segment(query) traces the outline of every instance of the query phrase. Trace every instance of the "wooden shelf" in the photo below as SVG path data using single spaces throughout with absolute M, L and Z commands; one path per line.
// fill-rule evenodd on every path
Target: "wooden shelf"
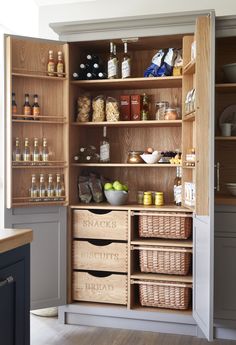
M 189 210 L 189 208 L 181 206 L 176 206 L 173 204 L 169 204 L 162 206 L 156 206 L 154 205 L 148 206 L 132 203 L 126 205 L 114 206 L 107 203 L 108 202 L 96 203 L 93 202 L 88 204 L 83 203 L 79 203 L 74 205 L 70 205 L 71 210 L 72 209 L 102 209 L 113 210 L 111 209 L 118 210 L 127 210 L 140 211 L 144 211 L 173 212 L 182 212 L 190 213 L 193 212 Z
M 68 123 L 66 121 L 62 121 L 50 120 L 49 121 L 43 120 L 20 120 L 12 119 L 13 124 L 14 123 L 31 124 L 64 124 Z
M 192 275 L 188 275 L 184 276 L 180 275 L 170 275 L 151 273 L 146 273 L 136 272 L 132 274 L 131 275 L 131 279 L 142 280 L 164 281 L 170 282 L 174 282 L 187 283 L 191 284 L 193 281 Z
M 65 197 L 64 198 L 62 197 L 59 199 L 65 199 L 63 200 L 55 200 L 56 197 L 49 198 L 47 197 L 43 199 L 49 199 L 46 201 L 41 201 L 39 199 L 41 198 L 35 198 L 39 201 L 31 201 L 32 198 L 30 197 L 13 197 L 12 201 L 12 207 L 23 206 L 37 206 L 60 205 L 67 205 L 68 203 Z
M 64 81 L 68 79 L 65 77 L 60 77 L 54 76 L 56 77 L 46 75 L 41 72 L 22 72 L 12 72 L 12 77 L 20 77 L 29 78 L 44 79 L 52 81 Z M 39 74 L 40 73 L 42 74 Z
M 50 115 L 52 116 L 48 115 L 39 115 L 35 118 L 29 121 L 40 121 L 38 120 L 39 118 L 46 119 L 54 119 L 65 120 L 66 118 L 67 117 L 60 116 Z M 20 119 L 18 120 L 22 119 L 21 120 L 25 118 L 26 117 L 35 117 L 32 115 L 27 115 L 27 116 L 23 114 L 16 114 L 12 115 L 12 117 L 14 120 Z
M 193 247 L 193 243 L 192 240 L 175 240 L 167 239 L 169 240 L 161 239 L 136 239 L 131 241 L 131 245 L 147 245 L 154 246 L 154 245 L 158 246 L 179 247 L 186 247 L 191 248 Z
M 195 73 L 195 71 L 196 61 L 194 60 L 192 60 L 188 62 L 183 68 L 183 74 L 186 75 L 190 75 Z
M 193 166 L 188 166 L 183 164 L 182 167 L 182 168 L 187 169 L 195 169 L 195 165 Z
M 195 121 L 196 111 L 194 110 L 188 113 L 184 114 L 183 115 L 183 121 Z
M 108 89 L 112 88 L 125 90 L 130 89 L 140 89 L 163 88 L 180 88 L 182 84 L 182 76 L 171 76 L 169 77 L 154 77 L 146 78 L 142 77 L 138 78 L 116 79 L 93 80 L 71 81 L 71 83 L 85 89 Z
M 138 164 L 122 163 L 72 163 L 71 166 L 78 167 L 111 167 L 109 168 L 117 167 L 136 168 L 172 168 L 181 167 L 181 165 L 179 164 L 157 164 L 159 163 L 152 164 L 142 163 Z
M 173 121 L 167 120 L 149 120 L 147 121 L 127 121 L 107 122 L 73 122 L 70 124 L 74 126 L 85 127 L 98 127 L 102 126 L 115 127 L 154 127 L 152 126 L 159 127 L 180 127 L 182 124 L 182 120 L 171 120 Z
M 36 163 L 38 162 L 33 162 L 30 164 L 25 163 L 25 162 L 21 164 L 14 164 L 14 162 L 13 161 L 12 168 L 15 169 L 50 169 L 54 169 L 59 168 L 57 169 L 65 168 L 68 166 L 64 163 L 66 162 L 55 161 L 51 161 L 49 162 L 42 162 Z
M 236 141 L 236 136 L 217 136 L 216 135 L 215 140 L 220 141 Z
M 236 205 L 236 196 L 228 195 L 230 194 L 223 194 L 217 195 L 216 193 L 215 198 L 215 204 L 220 205 Z
M 217 92 L 226 93 L 235 93 L 236 91 L 236 83 L 217 83 L 215 86 Z

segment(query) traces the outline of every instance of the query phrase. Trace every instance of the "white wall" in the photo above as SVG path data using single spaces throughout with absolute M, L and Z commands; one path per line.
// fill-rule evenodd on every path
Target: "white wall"
M 1 32 L 9 33 L 18 35 L 33 36 L 33 37 L 38 36 L 39 32 L 39 10 L 37 4 L 32 0 L 1 0 L 0 20 L 0 24 Z
M 49 28 L 48 24 L 55 22 L 63 22 L 96 19 L 100 19 L 118 17 L 151 14 L 176 12 L 191 11 L 209 9 L 215 9 L 217 16 L 230 15 L 236 15 L 236 0 L 196 0 L 177 0 L 179 1 L 167 0 L 162 1 L 154 0 L 81 0 L 70 4 L 47 6 L 41 6 L 39 9 L 39 33 L 41 37 L 57 39 L 57 35 Z

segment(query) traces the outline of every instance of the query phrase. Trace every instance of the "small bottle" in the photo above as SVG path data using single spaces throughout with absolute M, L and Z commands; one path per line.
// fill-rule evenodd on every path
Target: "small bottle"
M 34 142 L 33 155 L 33 161 L 36 162 L 40 161 L 40 156 L 38 142 L 38 138 L 34 138 Z
M 176 176 L 174 180 L 174 201 L 176 205 L 177 206 L 181 206 L 182 202 L 182 172 L 181 167 L 177 167 L 176 172 Z
M 63 77 L 64 73 L 64 68 L 63 55 L 62 51 L 58 51 L 58 55 L 57 68 L 56 66 L 57 72 L 57 76 L 59 77 Z
M 29 102 L 29 94 L 27 94 L 29 93 L 25 94 L 25 101 L 23 107 L 23 113 L 25 116 L 26 121 L 28 119 L 32 119 L 31 112 L 32 114 L 32 110 Z
M 47 193 L 48 198 L 49 197 L 53 197 L 54 195 L 54 189 L 53 178 L 52 174 L 49 174 L 48 177 Z
M 112 79 L 117 78 L 117 60 L 115 54 L 114 56 L 113 47 L 113 42 L 110 42 L 110 55 L 108 61 L 108 79 Z
M 141 114 L 141 119 L 144 120 L 144 121 L 149 119 L 149 97 L 144 93 L 142 96 Z
M 13 161 L 18 162 L 22 160 L 22 158 L 20 148 L 20 142 L 18 136 L 15 140 L 15 147 L 13 153 Z
M 127 52 L 127 42 L 124 42 L 124 52 L 122 64 L 121 75 L 122 79 L 131 77 L 131 61 L 130 57 Z
M 24 160 L 26 162 L 31 161 L 31 157 L 29 143 L 29 139 L 27 138 L 25 138 L 24 143 L 23 158 L 23 162 Z
M 40 174 L 40 178 L 39 189 L 39 197 L 41 197 L 42 198 L 47 196 L 46 186 L 44 176 L 44 174 Z
M 55 63 L 54 59 L 53 52 L 52 50 L 49 50 L 49 55 L 47 68 L 47 72 L 49 76 L 54 76 L 55 74 Z
M 152 192 L 144 192 L 143 200 L 143 204 L 147 206 L 152 205 Z
M 103 128 L 103 137 L 100 143 L 100 162 L 110 162 L 110 146 L 109 141 L 107 137 L 106 129 L 107 129 L 105 125 Z
M 46 162 L 49 161 L 49 152 L 47 144 L 47 139 L 45 138 L 43 138 L 43 142 L 42 153 L 42 161 Z
M 34 102 L 32 106 L 32 113 L 34 120 L 39 120 L 40 112 L 40 107 L 38 101 L 38 95 L 36 94 L 34 94 Z
M 13 119 L 17 117 L 14 117 L 14 115 L 16 115 L 18 113 L 17 108 L 17 106 L 15 98 L 15 94 L 16 93 L 12 92 L 12 111 Z
M 62 187 L 61 180 L 61 176 L 58 172 L 56 175 L 56 181 L 55 192 L 55 196 L 57 197 L 61 197 L 62 195 Z
M 116 63 L 116 69 L 117 73 L 116 78 L 119 78 L 119 60 L 117 55 L 116 46 L 114 43 L 113 52 L 114 50 L 114 55 Z
M 37 187 L 36 179 L 36 175 L 34 174 L 32 174 L 30 192 L 30 197 L 33 198 L 37 198 L 39 194 L 38 185 Z

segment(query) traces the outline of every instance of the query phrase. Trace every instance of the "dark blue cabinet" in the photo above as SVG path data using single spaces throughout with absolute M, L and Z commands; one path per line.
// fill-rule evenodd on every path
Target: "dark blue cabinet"
M 0 345 L 30 345 L 30 322 L 29 318 L 30 300 L 30 281 L 29 277 L 30 271 L 30 245 L 25 245 L 19 248 L 0 254 Z

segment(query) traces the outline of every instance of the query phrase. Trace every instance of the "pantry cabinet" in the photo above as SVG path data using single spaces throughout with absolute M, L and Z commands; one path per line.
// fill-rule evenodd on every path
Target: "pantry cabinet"
M 32 261 L 35 274 L 34 288 L 43 264 L 38 264 L 39 252 L 45 253 L 50 268 L 61 272 L 54 286 L 48 273 L 39 275 L 40 279 L 48 277 L 42 307 L 47 306 L 47 285 L 65 289 L 65 256 L 67 247 L 67 305 L 60 309 L 60 317 L 63 322 L 85 324 L 83 313 L 89 325 L 100 325 L 104 322 L 113 327 L 135 328 L 134 321 L 142 329 L 197 335 L 203 332 L 208 339 L 212 339 L 213 333 L 213 152 L 214 104 L 213 72 L 214 62 L 214 12 L 204 12 L 169 16 L 149 16 L 127 20 L 107 21 L 102 30 L 99 23 L 53 24 L 53 28 L 65 43 L 7 36 L 5 40 L 6 52 L 6 167 L 7 171 L 6 186 L 6 222 L 15 226 L 30 224 L 40 238 L 37 249 L 32 248 L 32 253 L 38 261 Z M 151 96 L 150 120 L 107 122 L 76 122 L 76 103 L 79 95 L 86 95 L 92 98 L 101 95 L 118 98 L 122 95 L 141 94 L 145 92 Z M 110 39 L 116 43 L 119 51 L 122 45 L 121 38 L 138 37 L 129 44 L 132 61 L 132 78 L 127 79 L 76 81 L 71 76 L 88 52 L 98 54 L 105 62 Z M 113 180 L 123 180 L 129 187 L 128 205 L 112 206 L 105 202 L 84 204 L 79 202 L 77 190 L 78 176 L 85 173 L 85 169 L 88 173 L 94 171 Z M 178 149 L 183 153 L 182 168 L 183 202 L 181 208 L 173 205 L 173 182 L 176 175 L 176 164 L 128 164 L 127 159 L 129 150 L 144 150 L 145 147 L 154 147 L 157 151 Z M 51 159 L 45 164 L 16 164 L 12 159 L 13 144 L 16 137 L 47 137 L 50 147 Z M 179 76 L 143 78 L 143 72 L 158 49 L 175 47 L 183 50 L 183 74 Z M 65 196 L 58 199 L 27 197 L 32 175 L 55 173 L 64 174 L 65 186 Z M 104 124 L 107 128 L 111 150 L 111 163 L 76 163 L 73 159 L 81 147 L 92 145 L 98 148 Z M 27 119 L 21 112 L 13 116 L 11 110 L 11 94 L 14 90 L 17 102 L 21 104 L 25 92 L 39 93 L 41 105 L 41 114 L 38 120 Z M 61 77 L 47 75 L 47 56 L 50 49 L 62 50 L 65 58 L 65 74 Z M 165 205 L 160 207 L 137 205 L 136 195 L 138 190 L 164 191 Z M 164 100 L 181 109 L 181 118 L 177 120 L 155 120 L 155 102 Z M 150 254 L 159 259 L 164 255 L 163 268 L 156 272 L 145 271 L 146 263 L 140 261 L 141 255 L 147 258 Z M 165 225 L 165 229 L 172 229 L 168 238 L 160 236 L 143 236 L 142 225 L 147 220 L 146 231 L 157 231 Z M 185 101 L 188 91 L 196 89 L 195 107 L 190 110 L 186 109 Z M 185 165 L 185 156 L 192 147 L 196 149 L 196 165 L 192 166 Z M 43 222 L 45 209 L 49 213 L 54 209 L 61 210 L 55 225 L 51 224 L 50 216 Z M 164 290 L 166 301 L 157 300 L 150 304 L 149 293 L 158 291 L 159 297 Z M 56 299 L 48 298 L 48 306 L 63 303 L 64 297 L 63 291 Z M 13 219 L 14 210 L 21 210 L 27 220 L 19 222 Z M 48 244 L 54 241 L 61 249 L 51 254 Z M 189 183 L 196 196 L 189 203 L 187 187 Z M 196 57 L 192 58 L 191 45 L 196 40 Z M 181 235 L 182 228 L 188 226 L 189 235 Z M 178 267 L 176 258 L 181 258 L 185 266 Z M 37 218 L 34 212 L 37 206 Z

